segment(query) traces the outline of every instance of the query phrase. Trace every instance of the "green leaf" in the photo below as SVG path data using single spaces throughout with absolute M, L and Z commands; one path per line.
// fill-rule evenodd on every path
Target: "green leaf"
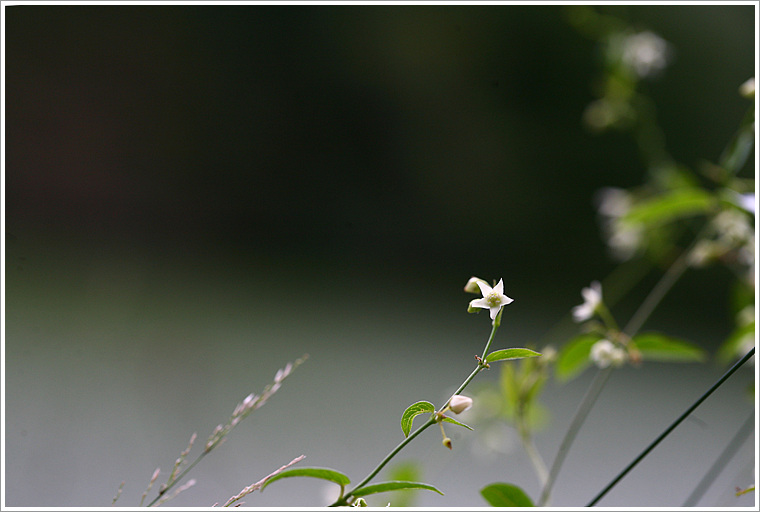
M 522 489 L 514 485 L 505 483 L 493 483 L 480 490 L 481 494 L 490 505 L 494 507 L 533 507 L 534 505 L 531 499 L 525 493 Z
M 634 345 L 641 353 L 643 360 L 648 361 L 673 362 L 703 362 L 706 358 L 706 354 L 704 350 L 690 342 L 666 336 L 659 333 L 652 332 L 639 334 L 632 339 Z
M 583 334 L 572 339 L 560 349 L 557 360 L 555 370 L 556 377 L 561 381 L 566 381 L 576 376 L 592 363 L 589 358 L 591 347 L 602 338 L 597 334 Z
M 532 350 L 524 348 L 512 348 L 510 349 L 505 349 L 497 350 L 489 354 L 486 358 L 486 362 L 490 363 L 495 361 L 521 359 L 528 357 L 532 357 L 541 356 L 541 354 Z
M 714 203 L 713 196 L 702 189 L 696 188 L 689 188 L 676 190 L 644 201 L 632 207 L 628 213 L 622 218 L 622 222 L 637 225 L 643 225 L 649 227 L 670 222 L 678 218 L 688 217 L 708 212 Z
M 266 487 L 273 482 L 283 478 L 294 477 L 313 477 L 331 481 L 338 484 L 342 487 L 344 487 L 350 483 L 349 478 L 343 473 L 327 468 L 297 468 L 284 471 L 274 476 L 265 483 L 261 488 L 262 492 Z
M 458 425 L 466 428 L 472 431 L 473 429 L 469 426 L 450 417 L 446 417 L 442 419 L 444 420 L 442 421 Z
M 417 415 L 427 413 L 432 413 L 436 411 L 432 403 L 425 401 L 419 401 L 409 406 L 403 413 L 401 421 L 401 428 L 407 438 L 410 432 L 413 420 Z
M 431 485 L 417 482 L 401 481 L 390 481 L 366 486 L 351 493 L 354 497 L 364 496 L 383 492 L 410 489 L 421 489 L 433 491 L 443 495 L 443 492 Z

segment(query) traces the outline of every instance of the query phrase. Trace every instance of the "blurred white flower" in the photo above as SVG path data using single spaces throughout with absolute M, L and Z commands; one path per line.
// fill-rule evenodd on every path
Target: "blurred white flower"
M 750 193 L 744 194 L 735 193 L 734 198 L 736 204 L 745 210 L 751 213 L 756 214 L 756 197 L 754 193 Z
M 622 54 L 622 61 L 637 74 L 641 78 L 654 75 L 666 67 L 670 59 L 672 52 L 667 42 L 656 34 L 648 31 L 644 31 L 627 37 L 623 43 Z
M 449 407 L 454 414 L 459 414 L 467 410 L 472 406 L 473 402 L 472 398 L 466 396 L 460 395 L 454 395 L 449 403 Z
M 593 281 L 590 286 L 582 289 L 581 294 L 584 299 L 584 303 L 573 308 L 572 312 L 575 322 L 582 322 L 589 319 L 593 316 L 602 300 L 602 289 L 601 284 L 597 281 Z
M 754 98 L 755 94 L 755 78 L 753 77 L 746 81 L 740 86 L 739 91 L 741 95 L 745 97 L 750 99 Z
M 611 365 L 618 367 L 622 365 L 626 359 L 626 352 L 621 348 L 616 346 L 608 340 L 602 339 L 597 342 L 591 347 L 590 358 L 599 368 L 605 368 Z
M 476 281 L 483 295 L 483 298 L 474 300 L 470 302 L 470 307 L 489 309 L 491 319 L 494 320 L 502 307 L 514 301 L 503 293 L 503 281 L 501 278 L 494 288 L 492 288 L 483 281 Z
M 618 218 L 627 214 L 630 209 L 632 201 L 629 192 L 621 188 L 613 187 L 604 187 L 595 193 L 595 201 L 597 204 L 598 212 L 602 215 L 608 217 Z
M 717 215 L 712 221 L 713 227 L 718 234 L 719 238 L 728 242 L 739 243 L 744 242 L 754 237 L 754 228 L 751 226 L 747 215 L 735 210 L 724 210 Z

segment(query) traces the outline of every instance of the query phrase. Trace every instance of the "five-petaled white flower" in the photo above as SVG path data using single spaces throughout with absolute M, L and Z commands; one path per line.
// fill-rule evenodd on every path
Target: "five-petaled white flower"
M 591 318 L 596 311 L 602 300 L 602 291 L 601 284 L 597 281 L 593 281 L 589 287 L 582 289 L 581 293 L 584 299 L 584 303 L 573 308 L 572 311 L 573 316 L 576 322 L 582 322 Z
M 605 368 L 611 365 L 618 367 L 622 365 L 626 361 L 627 355 L 624 349 L 616 346 L 608 340 L 602 339 L 595 343 L 592 347 L 590 353 L 590 359 L 600 368 Z
M 503 294 L 503 281 L 501 278 L 498 283 L 492 289 L 489 285 L 482 281 L 475 281 L 483 294 L 483 298 L 474 300 L 470 302 L 470 307 L 489 309 L 491 319 L 495 320 L 498 313 L 503 306 L 513 302 L 513 299 L 512 299 Z

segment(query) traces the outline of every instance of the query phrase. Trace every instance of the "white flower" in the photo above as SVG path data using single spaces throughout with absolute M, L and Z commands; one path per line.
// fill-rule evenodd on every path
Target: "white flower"
M 514 301 L 503 293 L 503 281 L 501 278 L 494 288 L 492 288 L 483 281 L 476 281 L 483 295 L 483 298 L 474 300 L 470 302 L 470 308 L 476 307 L 479 308 L 489 309 L 491 319 L 494 320 L 502 307 Z
M 615 187 L 604 187 L 595 194 L 595 200 L 600 214 L 606 217 L 618 218 L 627 214 L 630 210 L 632 203 L 632 199 L 630 193 L 623 189 Z
M 456 414 L 459 414 L 467 410 L 472 406 L 473 402 L 471 398 L 461 395 L 454 395 L 449 402 L 449 406 L 450 410 Z
M 611 365 L 617 367 L 622 365 L 626 359 L 626 352 L 621 348 L 616 346 L 608 340 L 602 339 L 597 342 L 591 347 L 590 358 L 599 368 L 605 368 Z
M 734 192 L 732 195 L 734 196 L 735 204 L 736 204 L 745 210 L 753 214 L 757 213 L 756 212 L 756 197 L 754 193 L 741 194 Z
M 740 86 L 739 91 L 741 95 L 745 97 L 750 99 L 754 98 L 755 92 L 755 81 L 754 76 L 746 81 Z
M 643 78 L 655 74 L 665 68 L 670 58 L 672 52 L 667 42 L 656 34 L 648 31 L 645 31 L 626 38 L 623 44 L 622 59 L 626 65 L 635 71 L 638 76 Z
M 602 300 L 602 291 L 601 284 L 597 281 L 593 281 L 589 287 L 582 289 L 581 293 L 584 299 L 584 303 L 573 308 L 572 311 L 573 316 L 576 322 L 582 322 L 589 319 L 593 316 Z

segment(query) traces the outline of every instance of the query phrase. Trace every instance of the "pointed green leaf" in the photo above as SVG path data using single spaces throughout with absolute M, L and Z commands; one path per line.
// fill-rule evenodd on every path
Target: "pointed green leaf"
M 556 378 L 563 382 L 576 376 L 592 363 L 589 358 L 591 347 L 602 338 L 596 334 L 583 334 L 572 339 L 560 349 L 557 359 L 555 371 Z
M 450 417 L 444 417 L 442 421 L 458 425 L 466 428 L 472 431 L 473 429 L 469 426 Z
M 676 190 L 644 201 L 632 207 L 628 213 L 622 218 L 622 222 L 629 224 L 642 225 L 649 227 L 667 223 L 678 218 L 688 217 L 708 212 L 714 204 L 713 196 L 704 190 L 696 187 Z
M 350 482 L 349 478 L 343 473 L 327 468 L 297 468 L 284 471 L 274 476 L 265 483 L 261 488 L 262 492 L 266 487 L 273 482 L 283 478 L 294 477 L 311 477 L 318 478 L 334 482 L 343 487 L 349 484 Z
M 404 412 L 402 416 L 401 423 L 402 430 L 407 438 L 410 432 L 413 420 L 417 415 L 427 413 L 432 413 L 436 411 L 432 403 L 425 401 L 419 401 L 409 406 Z
M 639 334 L 632 339 L 634 345 L 641 353 L 643 361 L 676 362 L 703 362 L 706 358 L 706 354 L 704 350 L 690 342 L 666 336 L 655 332 Z
M 534 505 L 531 499 L 525 493 L 522 489 L 514 485 L 505 483 L 494 483 L 485 487 L 481 490 L 481 494 L 490 505 L 494 507 L 533 507 Z
M 520 359 L 528 357 L 532 357 L 541 356 L 541 354 L 532 350 L 524 348 L 511 348 L 509 349 L 505 349 L 497 350 L 489 354 L 486 358 L 486 362 L 490 363 L 496 361 Z
M 443 492 L 431 485 L 417 482 L 401 481 L 390 481 L 366 486 L 351 493 L 354 497 L 364 496 L 384 492 L 409 489 L 421 489 L 433 491 L 443 495 Z

